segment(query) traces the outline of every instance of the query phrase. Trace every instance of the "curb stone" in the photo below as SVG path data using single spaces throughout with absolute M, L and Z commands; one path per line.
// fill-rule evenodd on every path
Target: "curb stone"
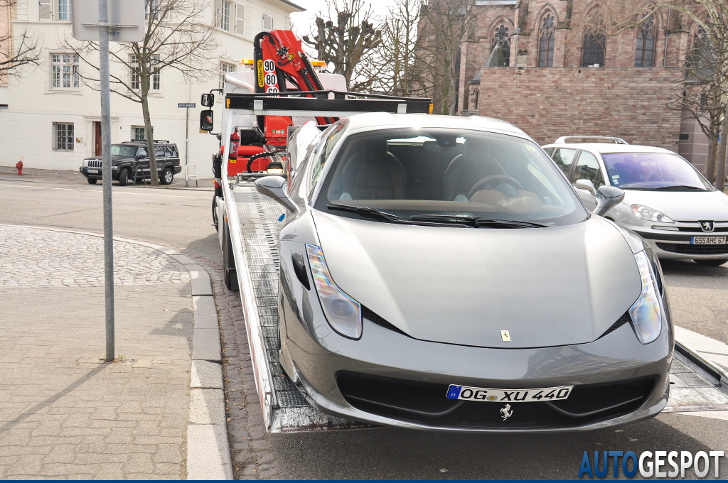
M 194 260 L 177 250 L 150 243 L 115 236 L 113 240 L 144 246 L 161 252 L 173 258 L 181 264 L 190 272 L 191 298 L 194 316 L 194 321 L 188 421 L 187 426 L 187 449 L 186 454 L 187 480 L 234 479 L 226 423 L 225 400 L 221 362 L 222 358 L 219 326 L 210 277 L 206 270 Z M 21 226 L 59 232 L 72 233 L 103 238 L 103 234 L 67 229 L 30 225 L 2 224 L 8 226 Z

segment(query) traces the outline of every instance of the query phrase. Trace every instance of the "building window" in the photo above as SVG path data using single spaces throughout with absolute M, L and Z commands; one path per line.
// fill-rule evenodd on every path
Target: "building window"
M 273 30 L 273 17 L 269 15 L 263 14 L 263 23 L 262 27 L 264 31 L 269 31 Z
M 584 34 L 583 42 L 582 67 L 587 67 L 591 66 L 604 67 L 605 57 L 606 36 L 605 33 L 589 31 Z
M 145 128 L 144 126 L 132 126 L 131 129 L 132 130 L 131 137 L 132 141 L 146 141 Z
M 655 43 L 655 30 L 654 21 L 652 17 L 650 17 L 640 25 L 637 35 L 635 58 L 634 67 L 653 67 L 654 63 Z
M 478 110 L 479 100 L 479 90 L 477 89 L 473 91 L 473 110 L 477 111 Z
M 79 59 L 78 55 L 72 54 L 51 54 L 51 62 L 52 88 L 57 89 L 75 89 L 79 88 L 79 75 L 78 71 L 79 63 Z
M 54 150 L 58 150 L 73 151 L 74 147 L 74 124 L 62 123 L 53 123 L 54 145 Z
M 554 44 L 555 40 L 554 21 L 554 16 L 548 13 L 544 18 L 540 31 L 539 44 L 539 56 L 538 67 L 553 67 Z
M 237 67 L 233 64 L 222 62 L 220 64 L 220 89 L 224 88 L 225 74 L 235 72 L 236 68 Z
M 221 3 L 219 19 L 219 27 L 223 30 L 230 31 L 231 15 L 232 6 L 232 2 L 224 0 Z
M 71 20 L 71 0 L 57 0 L 57 20 L 62 20 L 66 21 Z
M 130 54 L 130 62 L 131 74 L 130 85 L 132 90 L 141 90 L 141 82 L 140 67 L 138 57 L 136 54 Z M 160 91 L 160 70 L 158 66 L 160 55 L 153 55 L 148 70 L 151 73 L 150 78 L 150 91 Z
M 503 56 L 504 62 L 502 66 L 510 66 L 510 47 L 509 28 L 502 24 L 496 28 L 494 34 L 492 41 L 493 51 L 498 47 L 501 51 Z

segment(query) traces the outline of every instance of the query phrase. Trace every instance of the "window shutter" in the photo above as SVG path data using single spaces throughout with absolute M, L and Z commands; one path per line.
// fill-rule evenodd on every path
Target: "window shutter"
M 216 0 L 215 19 L 215 25 L 217 28 L 221 28 L 222 5 L 222 0 Z
M 238 3 L 236 5 L 236 14 L 235 33 L 239 35 L 245 35 L 245 11 L 246 9 L 244 4 Z
M 39 20 L 52 20 L 52 0 L 39 0 Z
M 263 30 L 269 31 L 273 30 L 273 17 L 265 14 L 263 14 Z
M 248 8 L 246 8 L 245 17 L 245 31 L 244 36 L 247 38 L 252 38 L 251 30 L 252 20 L 252 9 Z

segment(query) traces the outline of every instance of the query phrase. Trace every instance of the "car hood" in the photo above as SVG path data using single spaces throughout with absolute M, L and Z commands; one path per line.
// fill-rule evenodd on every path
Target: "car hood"
M 333 280 L 342 290 L 404 333 L 416 339 L 470 346 L 510 348 L 541 347 L 584 343 L 596 340 L 630 308 L 641 292 L 641 280 L 632 251 L 619 231 L 607 221 L 597 217 L 572 226 L 526 229 L 461 228 L 402 225 L 360 220 L 314 211 L 313 216 L 322 249 Z M 502 341 L 501 330 L 509 330 L 511 342 Z
M 135 159 L 127 156 L 122 156 L 117 155 L 117 156 L 111 156 L 112 162 L 127 160 L 133 160 Z M 84 160 L 89 161 L 91 160 L 102 161 L 102 157 L 100 156 L 93 156 L 95 157 L 84 158 Z
M 625 193 L 625 198 L 623 202 L 629 206 L 633 204 L 642 204 L 659 211 L 676 221 L 692 221 L 703 220 L 728 221 L 728 196 L 718 191 L 702 192 L 641 191 L 627 189 Z

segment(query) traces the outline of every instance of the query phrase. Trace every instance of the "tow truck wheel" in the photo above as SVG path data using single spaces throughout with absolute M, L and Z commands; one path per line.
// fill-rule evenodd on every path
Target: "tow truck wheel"
M 126 186 L 128 182 L 128 177 L 129 171 L 126 169 L 122 169 L 119 174 L 118 181 L 120 186 Z
M 88 183 L 93 185 L 97 184 L 98 179 L 89 177 L 87 180 Z
M 217 232 L 218 230 L 218 219 L 216 201 L 217 196 L 214 193 L 212 201 L 212 217 L 214 226 Z

